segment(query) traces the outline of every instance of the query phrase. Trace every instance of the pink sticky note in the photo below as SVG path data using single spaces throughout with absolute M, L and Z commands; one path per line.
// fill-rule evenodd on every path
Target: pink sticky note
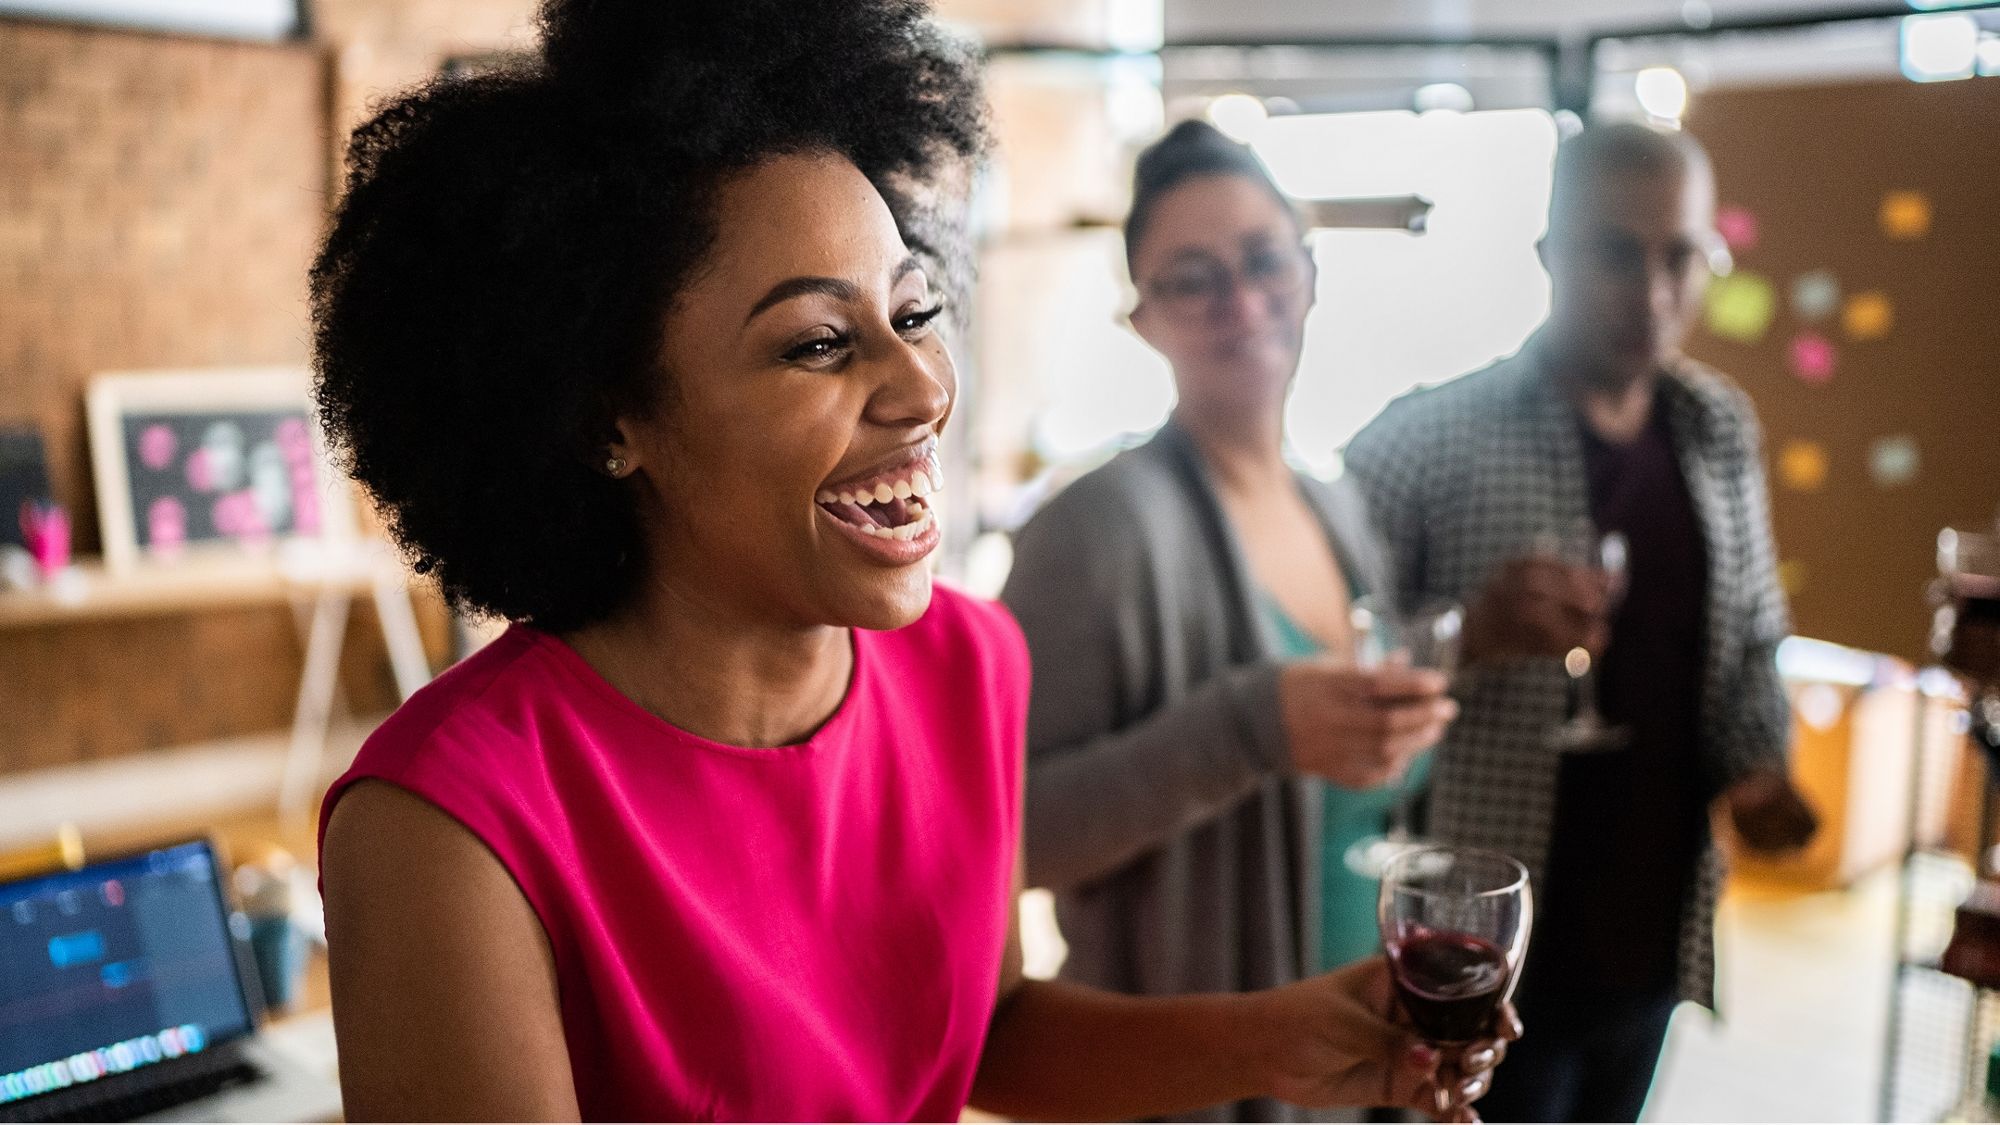
M 1755 215 L 1745 208 L 1738 206 L 1728 206 L 1719 210 L 1716 216 L 1716 228 L 1732 250 L 1741 251 L 1754 248 L 1759 240 L 1759 224 Z
M 176 451 L 177 443 L 172 429 L 164 424 L 155 423 L 149 426 L 142 432 L 139 443 L 141 459 L 146 468 L 153 471 L 165 470 L 171 462 Z
M 225 494 L 216 500 L 211 518 L 217 532 L 245 544 L 261 544 L 270 537 L 270 528 L 256 502 L 254 491 L 244 490 Z
M 1832 380 L 1837 361 L 1837 353 L 1833 344 L 1817 333 L 1807 332 L 1798 335 L 1792 342 L 1789 353 L 1790 363 L 1794 374 L 1802 381 L 1812 385 L 1824 385 Z
M 276 429 L 274 436 L 276 442 L 288 462 L 295 463 L 309 461 L 311 454 L 311 444 L 305 424 L 301 419 L 289 418 L 281 422 Z
M 188 484 L 196 493 L 205 493 L 213 491 L 216 486 L 216 474 L 213 459 L 207 449 L 201 448 L 195 450 L 186 460 L 185 468 Z
M 148 547 L 155 555 L 170 558 L 178 554 L 186 543 L 186 509 L 176 497 L 167 496 L 154 500 L 147 511 Z

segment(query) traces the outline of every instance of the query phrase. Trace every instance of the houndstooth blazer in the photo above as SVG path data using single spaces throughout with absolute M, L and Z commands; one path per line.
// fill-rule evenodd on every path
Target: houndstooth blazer
M 1392 404 L 1345 449 L 1345 467 L 1360 484 L 1389 541 L 1402 598 L 1451 597 L 1470 603 L 1499 565 L 1526 550 L 1538 534 L 1589 519 L 1585 456 L 1573 409 L 1543 372 L 1533 339 L 1519 354 L 1449 383 L 1410 393 Z M 1788 751 L 1790 711 L 1775 665 L 1775 648 L 1789 631 L 1788 611 L 1777 578 L 1759 431 L 1749 398 L 1722 376 L 1690 361 L 1670 370 L 1663 384 L 1670 431 L 1708 548 L 1706 662 L 1697 760 L 1709 798 L 1746 773 L 1782 764 Z M 1434 759 L 1428 826 L 1438 838 L 1513 854 L 1541 881 L 1548 857 L 1559 761 L 1549 735 L 1566 711 L 1565 677 L 1558 660 L 1515 661 L 1466 670 L 1456 689 L 1463 711 Z M 1679 980 L 1681 997 L 1714 1007 L 1713 917 L 1723 878 L 1720 858 L 1709 840 L 1682 915 Z

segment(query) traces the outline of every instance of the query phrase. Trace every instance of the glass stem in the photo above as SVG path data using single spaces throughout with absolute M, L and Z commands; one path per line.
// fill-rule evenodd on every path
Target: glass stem
M 1410 770 L 1406 769 L 1395 783 L 1397 790 L 1396 798 L 1390 807 L 1386 832 L 1387 838 L 1400 842 L 1409 838 L 1412 808 L 1417 790 L 1410 783 L 1409 776 Z
M 1595 669 L 1591 668 L 1570 678 L 1568 689 L 1567 711 L 1571 720 L 1582 725 L 1597 726 L 1601 720 L 1597 707 L 1594 681 Z

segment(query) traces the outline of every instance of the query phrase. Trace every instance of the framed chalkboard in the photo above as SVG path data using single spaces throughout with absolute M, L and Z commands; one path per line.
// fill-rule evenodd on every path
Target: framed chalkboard
M 346 541 L 355 535 L 351 500 L 342 480 L 330 467 L 316 424 L 308 373 L 298 367 L 106 374 L 92 380 L 87 400 L 92 455 L 106 567 L 116 574 L 144 565 L 176 565 L 220 556 L 271 555 L 285 542 Z

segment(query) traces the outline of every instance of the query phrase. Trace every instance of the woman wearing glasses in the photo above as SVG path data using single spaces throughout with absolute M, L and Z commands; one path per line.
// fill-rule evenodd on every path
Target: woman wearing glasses
M 1355 597 L 1384 594 L 1385 561 L 1357 493 L 1295 473 L 1284 457 L 1281 413 L 1297 367 L 1316 274 L 1300 220 L 1253 154 L 1201 122 L 1183 122 L 1140 156 L 1126 229 L 1127 262 L 1140 294 L 1130 324 L 1171 363 L 1179 402 L 1155 438 L 1069 485 L 1021 531 L 1004 598 L 1026 631 L 1034 667 L 1026 837 L 1028 883 L 1053 889 L 1069 950 L 1065 977 L 1133 994 L 1255 990 L 1285 983 L 1374 951 L 1374 887 L 1340 864 L 1347 842 L 1382 829 L 1394 781 L 1456 714 L 1441 674 L 1416 668 L 1357 669 L 1349 606 Z M 1268 1099 L 1212 1107 L 1207 1119 L 1283 1120 L 1297 1111 Z

